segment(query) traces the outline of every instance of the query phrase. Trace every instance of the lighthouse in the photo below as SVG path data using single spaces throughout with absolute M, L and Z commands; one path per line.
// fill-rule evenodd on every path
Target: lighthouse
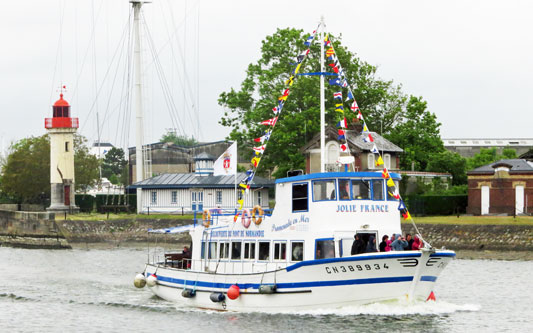
M 45 127 L 49 133 L 50 141 L 50 171 L 51 193 L 51 204 L 47 211 L 65 211 L 76 212 L 80 210 L 75 204 L 75 185 L 74 162 L 74 134 L 79 126 L 78 118 L 72 118 L 70 112 L 70 104 L 64 99 L 62 92 L 59 99 L 53 105 L 53 118 L 45 118 Z

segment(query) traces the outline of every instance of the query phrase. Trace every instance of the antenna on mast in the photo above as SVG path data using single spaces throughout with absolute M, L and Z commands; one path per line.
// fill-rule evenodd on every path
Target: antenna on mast
M 325 81 L 324 74 L 325 70 L 324 59 L 324 34 L 325 26 L 324 21 L 324 17 L 322 14 L 320 22 L 320 43 L 321 47 L 320 60 L 320 73 L 321 71 L 320 80 L 320 147 L 321 151 L 320 158 L 320 171 L 325 172 L 326 157 L 325 140 Z

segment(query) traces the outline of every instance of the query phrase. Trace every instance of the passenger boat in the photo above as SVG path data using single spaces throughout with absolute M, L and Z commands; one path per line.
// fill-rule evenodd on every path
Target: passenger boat
M 243 312 L 248 311 L 261 311 L 272 312 L 324 308 L 337 308 L 346 306 L 401 299 L 426 301 L 430 295 L 439 276 L 448 263 L 456 256 L 451 250 L 436 250 L 428 244 L 419 250 L 359 253 L 351 255 L 355 234 L 365 241 L 381 240 L 384 235 L 401 234 L 401 199 L 389 190 L 387 182 L 392 182 L 397 189 L 401 176 L 395 173 L 373 172 L 344 172 L 301 174 L 276 180 L 275 193 L 276 205 L 272 212 L 263 212 L 257 206 L 253 212 L 244 212 L 236 217 L 234 212 L 207 211 L 191 225 L 155 231 L 172 233 L 188 232 L 192 240 L 192 256 L 169 254 L 160 258 L 153 257 L 146 265 L 144 272 L 136 277 L 134 285 L 141 287 L 146 284 L 154 294 L 164 299 L 192 307 Z

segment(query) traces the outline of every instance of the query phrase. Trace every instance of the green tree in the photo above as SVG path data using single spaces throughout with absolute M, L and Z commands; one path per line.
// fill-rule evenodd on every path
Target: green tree
M 184 135 L 177 135 L 175 132 L 169 131 L 161 137 L 160 141 L 163 142 L 171 142 L 177 145 L 187 147 L 191 147 L 197 144 L 198 143 L 195 138 L 191 136 L 190 139 L 188 136 Z
M 452 185 L 459 185 L 466 184 L 467 180 L 466 171 L 466 159 L 456 153 L 445 150 L 431 155 L 426 168 L 427 171 L 437 172 L 441 172 L 450 173 L 452 176 Z
M 403 170 L 410 170 L 414 164 L 414 170 L 425 171 L 433 155 L 444 151 L 443 143 L 440 137 L 440 124 L 437 120 L 436 115 L 427 110 L 427 102 L 420 97 L 410 96 L 407 106 L 400 123 L 395 127 L 391 131 L 386 137 L 405 151 L 400 160 L 400 165 Z
M 467 169 L 472 170 L 481 166 L 493 163 L 499 160 L 504 159 L 510 159 L 517 158 L 516 152 L 514 149 L 508 148 L 503 149 L 501 155 L 497 154 L 497 148 L 481 148 L 479 153 L 475 154 L 475 155 L 467 160 Z
M 113 147 L 108 151 L 103 160 L 102 165 L 102 176 L 107 178 L 114 184 L 119 184 L 122 178 L 122 174 L 127 164 L 125 157 L 124 150 L 120 148 Z
M 253 139 L 262 135 L 265 127 L 257 124 L 263 120 L 275 117 L 271 109 L 277 105 L 280 94 L 286 87 L 285 83 L 293 69 L 296 56 L 302 53 L 307 48 L 303 43 L 307 36 L 300 30 L 288 28 L 277 30 L 274 34 L 265 38 L 262 42 L 260 59 L 247 67 L 246 76 L 238 90 L 233 88 L 220 94 L 218 102 L 226 110 L 220 122 L 224 126 L 231 128 L 229 139 L 237 141 L 240 148 L 252 155 L 251 146 Z M 298 76 L 290 90 L 290 95 L 285 104 L 283 110 L 261 162 L 261 172 L 278 167 L 273 175 L 277 177 L 285 175 L 287 170 L 304 168 L 305 164 L 300 148 L 319 131 L 320 105 L 319 76 Z M 380 130 L 383 124 L 383 132 L 388 133 L 401 116 L 402 110 L 405 103 L 405 97 L 400 91 L 400 87 L 394 85 L 392 81 L 384 81 L 376 78 L 376 68 L 359 59 L 342 45 L 340 38 L 330 36 L 337 55 L 359 105 L 370 129 Z M 303 63 L 299 73 L 320 71 L 319 58 L 321 41 L 314 43 L 307 58 Z M 333 126 L 339 121 L 339 114 L 334 111 L 335 105 L 332 95 L 341 88 L 326 85 L 326 123 Z M 350 122 L 355 116 L 350 111 L 344 112 Z
M 50 197 L 50 143 L 48 134 L 38 137 L 32 137 L 23 139 L 11 145 L 5 164 L 2 169 L 2 180 L 0 186 L 2 192 L 7 195 L 22 203 L 40 203 L 44 199 Z M 85 189 L 89 186 L 94 185 L 98 177 L 98 159 L 94 156 L 90 154 L 86 144 L 86 139 L 79 135 L 75 135 L 74 140 L 75 156 L 74 154 L 75 166 L 76 189 Z

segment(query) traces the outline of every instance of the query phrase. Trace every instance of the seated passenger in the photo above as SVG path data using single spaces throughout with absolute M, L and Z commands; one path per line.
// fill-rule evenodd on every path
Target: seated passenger
M 339 183 L 339 195 L 341 200 L 349 200 L 350 198 L 350 184 L 349 180 L 340 180 Z
M 397 233 L 396 238 L 390 245 L 393 251 L 403 251 L 407 248 L 408 244 L 400 234 L 398 234 Z
M 382 238 L 382 242 L 379 244 L 379 248 L 380 252 L 386 252 L 387 242 L 389 238 L 388 235 L 384 235 Z M 389 250 L 390 252 L 390 247 Z
M 364 243 L 361 238 L 359 234 L 355 234 L 354 237 L 354 241 L 352 245 L 351 251 L 351 255 L 354 255 L 359 254 L 364 252 L 365 248 Z
M 414 240 L 411 235 L 412 234 L 407 233 L 405 239 L 408 243 L 408 247 L 404 250 L 411 250 L 412 248 L 412 247 Z
M 191 253 L 188 247 L 189 246 L 184 246 L 182 253 L 184 260 L 185 258 L 190 259 L 191 257 Z
M 423 247 L 423 243 L 419 238 L 419 237 L 415 235 L 414 240 L 412 246 L 412 250 L 418 250 Z
M 373 252 L 377 252 L 376 246 L 376 242 L 375 237 L 371 235 L 369 238 L 366 249 L 365 253 L 366 252 L 368 253 Z

